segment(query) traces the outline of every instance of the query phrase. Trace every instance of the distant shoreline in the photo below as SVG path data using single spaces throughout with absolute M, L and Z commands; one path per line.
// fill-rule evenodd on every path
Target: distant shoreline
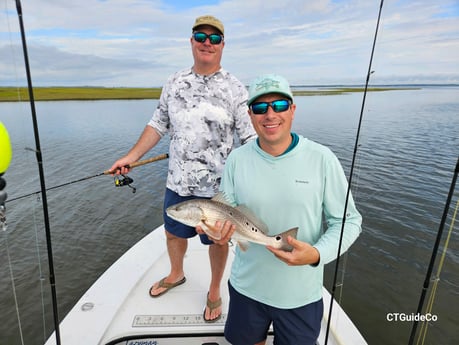
M 33 92 L 35 101 L 58 101 L 81 100 L 125 100 L 148 99 L 159 99 L 162 88 L 132 88 L 80 87 L 34 87 Z M 332 87 L 323 86 L 308 90 L 297 89 L 305 87 L 292 87 L 294 96 L 337 95 L 364 91 L 364 87 Z M 30 101 L 27 87 L 0 87 L 0 102 L 13 102 Z M 367 92 L 406 90 L 412 90 L 421 89 L 421 87 L 411 86 L 391 87 L 372 87 L 368 88 Z

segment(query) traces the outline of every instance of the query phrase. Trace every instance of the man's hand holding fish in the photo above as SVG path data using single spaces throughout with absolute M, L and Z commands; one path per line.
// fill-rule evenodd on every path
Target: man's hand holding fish
M 228 243 L 230 241 L 233 234 L 236 229 L 236 226 L 229 221 L 216 221 L 215 225 L 213 228 L 214 231 L 221 234 L 219 239 L 213 238 L 212 236 L 208 235 L 213 242 L 217 244 L 224 245 Z M 196 232 L 199 234 L 206 234 L 206 232 L 200 227 L 202 226 L 196 226 Z

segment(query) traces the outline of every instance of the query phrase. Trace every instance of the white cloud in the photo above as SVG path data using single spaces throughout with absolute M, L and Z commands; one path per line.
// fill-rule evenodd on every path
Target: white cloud
M 173 4 L 157 0 L 115 0 L 107 1 L 83 0 L 72 2 L 61 0 L 35 0 L 23 3 L 23 14 L 34 85 L 160 86 L 173 71 L 193 65 L 189 37 L 195 16 L 209 13 L 221 18 L 225 25 L 226 43 L 222 65 L 246 83 L 258 74 L 272 72 L 283 74 L 294 84 L 325 84 L 364 83 L 369 60 L 380 1 L 353 0 L 339 1 L 311 1 L 297 0 L 279 1 L 254 0 L 210 1 L 188 2 L 181 10 L 177 1 Z M 450 82 L 459 83 L 459 4 L 456 0 L 423 1 L 407 1 L 385 0 L 373 65 L 372 83 Z M 0 85 L 24 85 L 25 79 L 17 16 L 14 1 L 0 0 Z

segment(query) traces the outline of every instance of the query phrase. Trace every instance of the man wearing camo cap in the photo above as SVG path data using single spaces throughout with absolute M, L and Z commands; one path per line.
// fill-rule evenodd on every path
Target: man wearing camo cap
M 157 144 L 162 137 L 169 133 L 170 138 L 169 157 L 169 165 L 164 204 L 164 209 L 179 202 L 195 198 L 211 198 L 218 192 L 224 164 L 228 155 L 234 148 L 234 134 L 242 144 L 256 137 L 247 112 L 247 90 L 239 80 L 220 66 L 224 45 L 224 26 L 220 20 L 210 15 L 197 17 L 193 26 L 190 40 L 194 63 L 191 68 L 187 68 L 170 76 L 163 88 L 157 108 L 138 141 L 128 153 L 113 164 L 110 170 L 124 174 L 129 171 L 126 166 L 137 161 Z M 183 265 L 183 261 L 187 246 L 187 239 L 197 235 L 195 228 L 184 225 L 173 220 L 164 213 L 167 244 L 171 267 L 170 273 L 151 287 L 149 294 L 153 297 L 157 297 L 186 281 Z M 209 245 L 209 255 L 212 269 L 210 285 L 204 310 L 204 319 L 208 322 L 214 322 L 222 316 L 220 286 L 228 253 L 228 247 L 215 244 L 205 235 L 200 235 L 202 244 Z

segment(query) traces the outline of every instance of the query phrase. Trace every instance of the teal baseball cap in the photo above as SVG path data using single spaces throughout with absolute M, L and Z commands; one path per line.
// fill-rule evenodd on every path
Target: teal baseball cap
M 271 74 L 268 74 L 259 76 L 253 80 L 249 86 L 249 91 L 248 102 L 247 102 L 249 106 L 259 97 L 266 94 L 275 93 L 283 95 L 293 101 L 293 95 L 291 89 L 287 80 L 283 77 L 279 75 Z

